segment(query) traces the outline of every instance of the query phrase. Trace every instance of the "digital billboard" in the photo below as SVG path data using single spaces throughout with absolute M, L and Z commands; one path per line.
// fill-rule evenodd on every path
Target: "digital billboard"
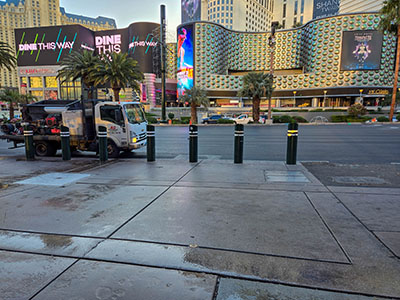
M 193 25 L 187 25 L 178 28 L 177 33 L 177 81 L 178 79 L 177 87 L 178 97 L 185 94 L 185 89 L 189 89 L 193 87 L 194 81 L 194 40 Z
M 313 11 L 313 19 L 327 17 L 339 14 L 340 0 L 314 0 Z
M 157 68 L 153 62 L 153 60 L 157 55 L 157 48 L 159 48 L 159 40 L 157 37 L 157 30 L 159 33 L 160 24 L 147 22 L 132 23 L 128 28 L 128 34 L 129 38 L 128 43 L 128 52 L 131 57 L 138 61 L 139 65 L 139 69 L 144 73 L 153 73 L 157 74 L 158 72 Z
M 368 30 L 366 31 L 347 31 L 343 32 L 342 50 L 341 59 L 341 70 L 375 70 L 380 69 L 383 36 L 381 32 L 373 30 Z
M 191 22 L 195 21 L 199 21 L 201 18 L 201 0 L 181 0 L 181 23 Z
M 93 32 L 79 25 L 69 25 L 65 26 L 43 27 L 36 28 L 15 29 L 15 35 L 17 63 L 18 66 L 38 66 L 59 64 L 62 60 L 74 51 L 83 49 L 93 51 L 95 50 Z

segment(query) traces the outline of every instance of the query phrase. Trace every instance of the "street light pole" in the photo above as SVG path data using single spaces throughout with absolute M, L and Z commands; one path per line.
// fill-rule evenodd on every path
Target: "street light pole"
M 326 100 L 327 90 L 324 90 L 324 101 L 323 105 L 325 108 L 326 104 Z
M 165 5 L 161 5 L 160 8 L 161 23 L 160 24 L 161 56 L 161 99 L 162 109 L 161 118 L 161 122 L 164 123 L 166 122 L 166 54 L 165 46 L 166 34 L 166 28 Z
M 361 89 L 359 90 L 360 94 L 360 104 L 364 105 L 363 104 L 362 94 L 363 90 L 363 89 Z
M 296 107 L 296 95 L 297 91 L 293 91 L 294 97 L 294 104 Z
M 277 22 L 272 22 L 271 25 L 271 36 L 269 37 L 270 55 L 270 77 L 271 83 L 273 86 L 274 72 L 274 60 L 275 40 L 275 30 L 279 23 Z M 272 91 L 269 95 L 268 104 L 268 114 L 267 119 L 268 124 L 272 124 L 272 110 L 271 106 L 272 98 Z

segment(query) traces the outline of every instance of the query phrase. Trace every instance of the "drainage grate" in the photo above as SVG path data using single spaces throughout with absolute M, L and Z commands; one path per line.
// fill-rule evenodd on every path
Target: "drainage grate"
M 266 171 L 265 169 L 264 174 L 266 182 L 276 182 L 297 183 L 309 183 L 310 181 L 304 174 L 303 172 L 299 171 Z
M 46 186 L 63 186 L 79 180 L 84 178 L 90 176 L 89 174 L 66 173 L 47 173 L 49 174 L 45 174 L 38 176 L 34 177 L 24 180 L 16 182 L 18 184 L 43 185 Z

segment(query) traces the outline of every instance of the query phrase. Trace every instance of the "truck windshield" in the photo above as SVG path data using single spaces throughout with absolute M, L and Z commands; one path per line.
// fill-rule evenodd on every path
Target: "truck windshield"
M 146 121 L 144 113 L 140 105 L 136 104 L 126 104 L 128 105 L 124 105 L 125 110 L 128 120 L 128 122 L 133 124 L 136 123 L 141 123 Z

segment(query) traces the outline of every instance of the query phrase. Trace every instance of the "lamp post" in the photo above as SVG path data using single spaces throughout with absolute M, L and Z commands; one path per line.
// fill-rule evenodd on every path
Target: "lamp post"
M 294 104 L 296 107 L 296 95 L 297 91 L 293 91 L 294 99 Z
M 272 22 L 271 25 L 271 34 L 269 38 L 270 56 L 270 77 L 271 83 L 273 86 L 274 62 L 274 57 L 275 43 L 276 45 L 275 38 L 275 30 L 276 28 L 279 24 L 279 22 Z M 271 104 L 272 96 L 272 92 L 270 92 L 268 100 L 268 111 L 267 122 L 265 123 L 272 124 L 272 111 Z
M 165 45 L 166 35 L 166 20 L 165 5 L 161 5 L 160 8 L 160 12 L 161 20 L 160 29 L 161 51 L 161 102 L 162 106 L 161 121 L 162 123 L 166 123 L 166 55 L 165 51 L 166 47 Z
M 363 90 L 364 89 L 361 89 L 359 90 L 360 94 L 360 103 L 363 104 L 362 94 Z
M 323 106 L 326 106 L 326 100 L 327 90 L 324 90 L 324 101 Z

